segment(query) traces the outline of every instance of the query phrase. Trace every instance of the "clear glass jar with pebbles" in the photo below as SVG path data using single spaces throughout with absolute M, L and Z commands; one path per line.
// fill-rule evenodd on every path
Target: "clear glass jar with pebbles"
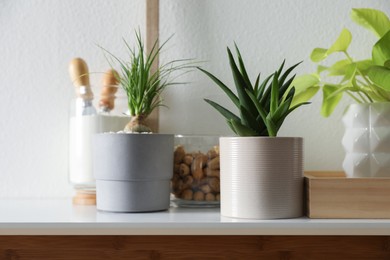
M 214 136 L 175 135 L 174 165 L 174 171 L 171 184 L 172 190 L 172 202 L 174 206 L 185 207 L 219 207 L 220 203 L 220 178 L 219 155 L 219 136 Z

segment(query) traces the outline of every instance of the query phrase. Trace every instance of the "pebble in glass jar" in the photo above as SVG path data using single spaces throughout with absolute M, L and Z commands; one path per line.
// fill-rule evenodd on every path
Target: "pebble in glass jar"
M 174 166 L 174 171 L 172 181 L 172 191 L 174 198 L 172 201 L 178 206 L 197 207 L 212 207 L 219 206 L 220 196 L 220 171 L 219 154 L 218 137 L 212 136 L 175 136 Z

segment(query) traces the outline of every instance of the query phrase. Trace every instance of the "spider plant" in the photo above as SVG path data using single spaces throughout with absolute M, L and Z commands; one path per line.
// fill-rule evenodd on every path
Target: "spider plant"
M 158 45 L 158 40 L 155 41 L 150 52 L 146 53 L 143 40 L 139 31 L 135 31 L 136 43 L 136 47 L 132 48 L 125 39 L 124 42 L 129 55 L 129 60 L 124 60 L 119 58 L 103 48 L 102 48 L 111 58 L 110 64 L 113 68 L 113 63 L 117 63 L 120 68 L 117 78 L 121 86 L 127 94 L 128 106 L 131 119 L 124 129 L 125 132 L 151 132 L 150 127 L 144 122 L 156 107 L 163 106 L 163 101 L 159 95 L 169 86 L 175 85 L 184 83 L 174 81 L 180 76 L 193 67 L 188 62 L 190 59 L 173 60 L 158 66 L 156 70 L 153 70 L 153 64 L 170 38 L 163 43 L 159 48 Z M 174 75 L 172 73 L 185 70 L 184 72 Z
M 237 95 L 214 75 L 200 68 L 198 68 L 220 87 L 232 101 L 239 111 L 239 116 L 213 101 L 206 99 L 204 100 L 213 107 L 226 119 L 227 123 L 234 133 L 240 136 L 276 136 L 286 117 L 293 111 L 300 106 L 309 103 L 305 102 L 294 104 L 293 103 L 296 88 L 291 85 L 296 75 L 289 77 L 289 75 L 300 63 L 293 65 L 283 72 L 285 60 L 281 65 L 277 71 L 266 77 L 264 81 L 260 82 L 260 72 L 253 85 L 248 76 L 244 63 L 237 45 L 235 47 L 238 61 L 238 65 L 232 54 L 231 50 L 227 48 L 231 71 L 233 76 Z

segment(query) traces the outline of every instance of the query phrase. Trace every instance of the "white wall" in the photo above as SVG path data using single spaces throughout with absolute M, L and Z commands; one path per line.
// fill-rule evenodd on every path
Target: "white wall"
M 135 27 L 144 31 L 144 12 L 145 4 L 143 0 L 69 0 L 65 1 L 55 0 L 1 0 L 0 5 L 0 94 L 1 101 L 0 119 L 0 198 L 13 197 L 63 197 L 72 195 L 72 189 L 68 182 L 67 166 L 68 126 L 68 108 L 73 92 L 67 70 L 68 63 L 74 56 L 80 56 L 87 60 L 91 71 L 102 72 L 108 67 L 101 51 L 95 44 L 99 44 L 120 55 L 125 54 L 121 38 L 131 39 Z M 253 78 L 259 70 L 266 74 L 273 72 L 285 57 L 289 65 L 299 61 L 304 61 L 297 71 L 302 74 L 314 71 L 316 66 L 307 59 L 312 49 L 319 46 L 329 46 L 344 26 L 351 30 L 354 38 L 350 53 L 359 58 L 370 55 L 369 50 L 375 38 L 352 23 L 348 15 L 352 7 L 371 7 L 381 9 L 390 15 L 390 5 L 388 1 L 350 0 L 346 1 L 330 0 L 325 1 L 301 0 L 248 1 L 230 0 L 161 0 L 160 24 L 161 28 L 160 38 L 164 40 L 174 33 L 168 49 L 161 58 L 165 60 L 175 58 L 192 57 L 205 61 L 202 66 L 232 85 L 226 54 L 226 46 L 232 46 L 235 40 L 239 46 Z M 161 109 L 161 125 L 162 132 L 196 134 L 230 134 L 222 118 L 203 101 L 204 96 L 229 104 L 218 88 L 199 72 L 195 72 L 182 79 L 191 83 L 187 85 L 169 89 L 164 96 L 169 109 Z M 340 118 L 347 99 L 328 120 L 319 116 L 321 95 L 317 95 L 312 105 L 295 112 L 287 121 L 280 134 L 284 136 L 304 136 L 306 144 L 306 170 L 324 169 L 335 170 L 341 169 L 343 153 L 340 141 L 343 131 Z M 92 83 L 98 84 L 101 76 L 92 77 Z

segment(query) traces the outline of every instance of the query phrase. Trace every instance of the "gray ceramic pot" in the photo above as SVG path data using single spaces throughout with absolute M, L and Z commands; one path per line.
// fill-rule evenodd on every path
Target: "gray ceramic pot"
M 96 180 L 97 202 L 97 209 L 100 210 L 116 212 L 143 212 L 165 210 L 169 208 L 170 198 L 170 181 L 173 171 L 173 159 L 174 139 L 174 135 L 156 134 L 137 134 L 115 133 L 95 134 L 93 141 L 93 164 L 94 176 Z

